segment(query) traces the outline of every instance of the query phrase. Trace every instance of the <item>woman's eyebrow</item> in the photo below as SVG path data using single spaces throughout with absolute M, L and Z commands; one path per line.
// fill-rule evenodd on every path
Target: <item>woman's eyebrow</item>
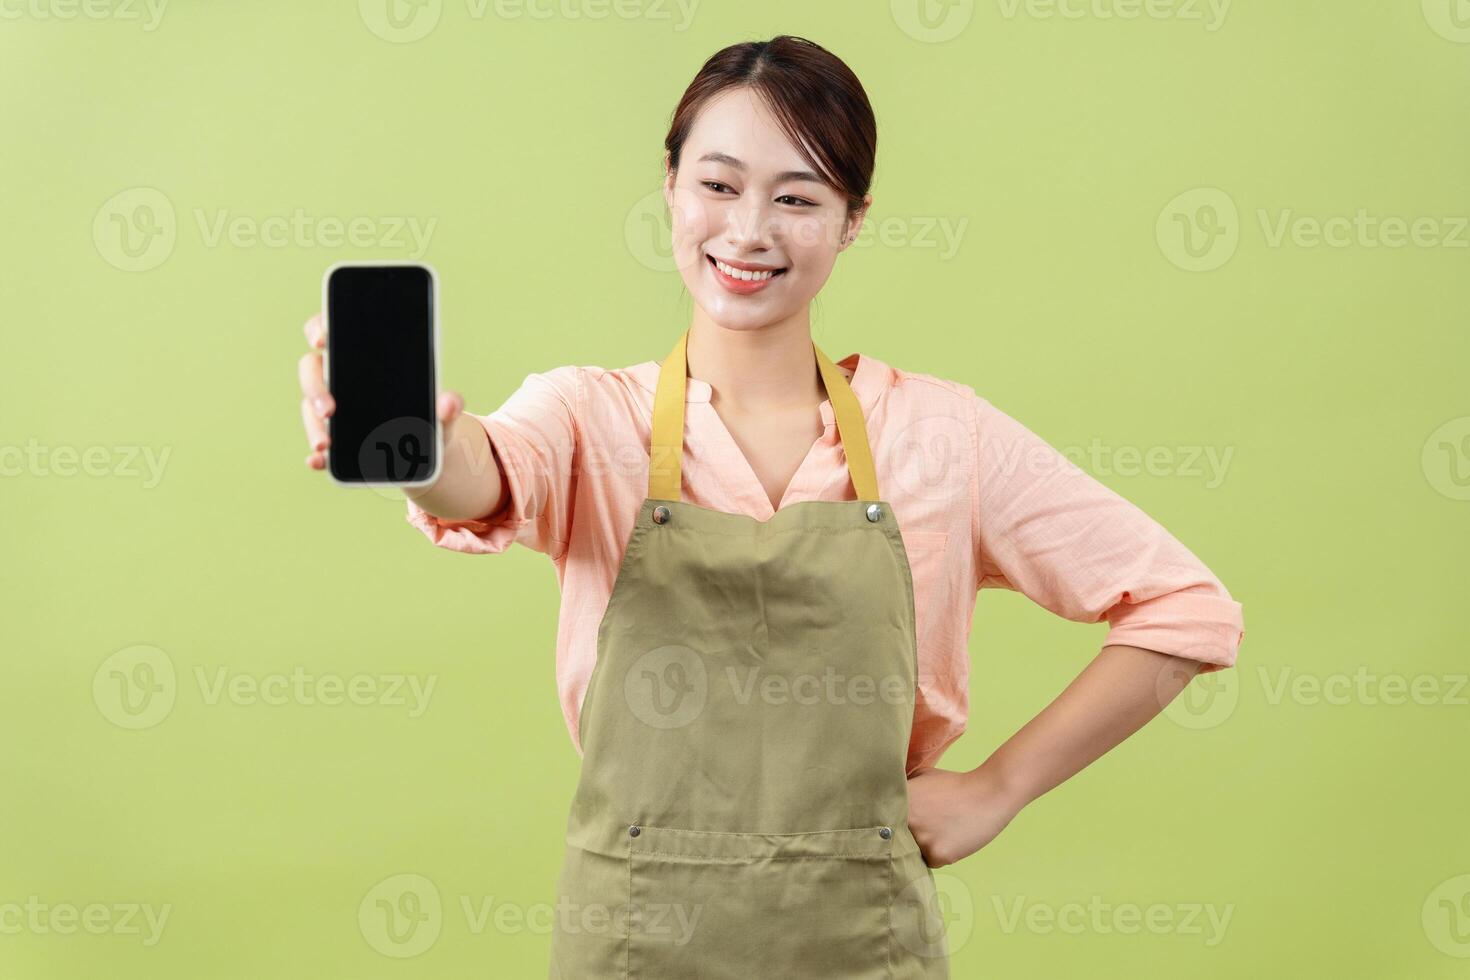
M 799 181 L 805 181 L 826 185 L 824 181 L 816 174 L 810 171 L 799 170 L 781 172 L 775 175 L 776 182 Z M 742 172 L 746 171 L 746 165 L 738 159 L 725 153 L 714 151 L 703 155 L 699 158 L 699 162 L 709 162 L 722 163 Z

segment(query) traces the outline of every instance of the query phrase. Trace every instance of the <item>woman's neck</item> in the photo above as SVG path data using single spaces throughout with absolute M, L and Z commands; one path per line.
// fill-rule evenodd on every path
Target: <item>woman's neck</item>
M 690 329 L 687 353 L 690 377 L 709 383 L 720 404 L 742 413 L 758 413 L 816 406 L 825 396 L 813 350 L 809 319 L 805 313 L 755 330 L 726 329 L 697 311 Z

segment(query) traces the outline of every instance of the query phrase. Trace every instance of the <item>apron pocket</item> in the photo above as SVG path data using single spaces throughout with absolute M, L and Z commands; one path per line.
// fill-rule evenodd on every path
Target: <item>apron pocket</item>
M 754 978 L 842 978 L 846 980 L 889 980 L 891 841 L 877 827 L 785 834 L 725 833 L 640 825 L 637 836 L 629 836 L 630 901 L 636 920 L 629 924 L 628 977 L 640 980 L 750 980 Z

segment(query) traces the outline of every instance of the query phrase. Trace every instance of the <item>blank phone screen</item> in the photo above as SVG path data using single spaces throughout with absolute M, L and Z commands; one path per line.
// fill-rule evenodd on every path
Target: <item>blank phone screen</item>
M 373 483 L 408 483 L 428 479 L 436 468 L 433 280 L 428 268 L 408 265 L 402 266 L 350 266 L 333 269 L 327 284 L 327 376 L 336 407 L 329 419 L 331 473 L 340 481 Z

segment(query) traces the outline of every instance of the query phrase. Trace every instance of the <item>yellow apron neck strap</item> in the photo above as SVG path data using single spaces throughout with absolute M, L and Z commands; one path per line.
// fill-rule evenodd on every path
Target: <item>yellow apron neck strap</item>
M 656 389 L 652 425 L 648 495 L 652 499 L 678 501 L 682 499 L 682 459 L 685 405 L 687 385 L 687 343 L 689 333 L 686 329 L 662 364 Z M 879 501 L 876 475 L 861 407 L 846 378 L 814 343 L 814 353 L 833 411 L 857 500 Z

